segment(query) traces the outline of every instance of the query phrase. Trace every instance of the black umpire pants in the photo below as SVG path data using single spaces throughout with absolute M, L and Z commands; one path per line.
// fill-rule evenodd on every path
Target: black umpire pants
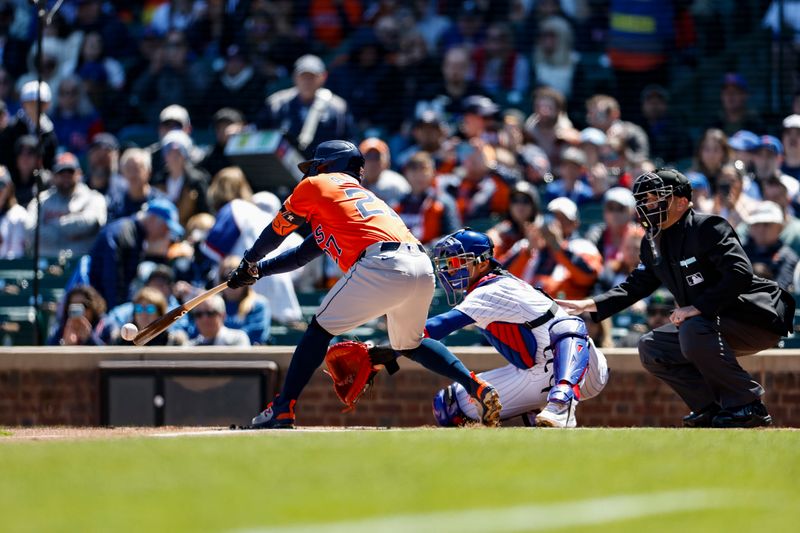
M 675 390 L 690 408 L 696 412 L 716 402 L 723 408 L 732 408 L 747 404 L 759 399 L 764 393 L 764 389 L 739 364 L 735 358 L 753 354 L 776 345 L 782 336 L 766 329 L 726 317 L 718 317 L 714 320 L 699 316 L 687 319 L 679 328 L 669 323 L 642 336 L 638 344 L 640 358 L 644 367 Z

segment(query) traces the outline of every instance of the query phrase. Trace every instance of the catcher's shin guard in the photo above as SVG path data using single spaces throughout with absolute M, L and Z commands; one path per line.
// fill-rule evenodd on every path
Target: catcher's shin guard
M 435 395 L 433 402 L 433 414 L 439 426 L 446 427 L 454 427 L 464 425 L 469 419 L 463 412 L 458 403 L 455 388 L 456 384 L 453 384 L 441 390 Z
M 578 317 L 566 317 L 553 321 L 549 328 L 550 344 L 553 354 L 553 363 L 554 385 L 548 396 L 548 402 L 554 401 L 564 403 L 580 399 L 579 385 L 588 367 L 591 346 L 587 329 L 583 320 Z

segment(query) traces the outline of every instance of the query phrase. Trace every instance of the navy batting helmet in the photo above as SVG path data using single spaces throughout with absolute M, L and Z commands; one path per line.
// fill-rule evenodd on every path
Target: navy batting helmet
M 342 140 L 333 140 L 320 143 L 316 148 L 313 159 L 302 162 L 297 167 L 307 176 L 313 176 L 321 173 L 336 172 L 343 172 L 360 179 L 361 170 L 365 161 L 363 156 L 359 150 L 353 143 Z

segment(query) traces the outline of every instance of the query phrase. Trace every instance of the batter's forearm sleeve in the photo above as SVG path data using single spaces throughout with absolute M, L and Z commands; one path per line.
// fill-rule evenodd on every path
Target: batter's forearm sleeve
M 426 321 L 425 329 L 429 337 L 438 341 L 451 333 L 468 325 L 474 323 L 473 319 L 456 308 L 449 311 L 430 318 Z
M 318 247 L 314 239 L 313 234 L 304 240 L 300 245 L 277 256 L 260 262 L 258 266 L 260 277 L 292 271 L 303 266 L 312 260 L 323 254 L 323 250 Z
M 277 248 L 283 241 L 286 237 L 280 235 L 275 232 L 271 224 L 265 228 L 252 246 L 244 254 L 244 259 L 250 263 L 255 263 Z

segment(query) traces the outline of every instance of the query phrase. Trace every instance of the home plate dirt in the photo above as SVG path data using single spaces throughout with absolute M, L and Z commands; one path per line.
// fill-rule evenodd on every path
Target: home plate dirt
M 267 433 L 263 430 L 242 430 L 225 428 L 203 427 L 177 427 L 166 426 L 162 427 L 33 427 L 0 427 L 0 445 L 4 442 L 40 440 L 66 440 L 105 439 L 126 438 L 146 436 L 157 437 L 204 436 L 223 436 L 227 435 Z M 269 433 L 315 432 L 337 432 L 359 430 L 384 430 L 388 428 L 364 427 L 332 427 L 320 426 L 318 427 L 299 427 L 294 430 L 273 430 Z

